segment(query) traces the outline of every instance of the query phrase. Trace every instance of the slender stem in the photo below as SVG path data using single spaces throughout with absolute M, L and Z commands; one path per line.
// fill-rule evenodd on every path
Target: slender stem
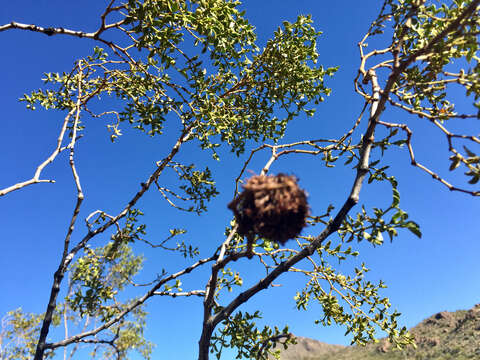
M 160 280 L 146 293 L 144 295 L 133 302 L 109 321 L 104 323 L 91 331 L 87 331 L 55 343 L 49 343 L 45 345 L 46 348 L 53 349 L 63 346 L 66 346 L 73 343 L 78 343 L 78 341 L 87 337 L 97 335 L 100 331 L 104 330 L 117 323 L 125 316 L 133 310 L 144 303 L 149 298 L 156 295 L 160 295 L 157 290 L 159 290 L 163 284 L 189 273 L 198 267 L 206 263 L 214 260 L 214 256 L 200 260 L 188 267 L 176 273 L 170 275 Z
M 82 90 L 82 75 L 81 60 L 78 65 L 78 95 L 77 102 L 75 107 L 76 111 L 76 115 L 73 125 L 73 129 L 72 140 L 68 146 L 70 149 L 70 163 L 77 190 L 77 200 L 64 243 L 64 247 L 60 263 L 58 268 L 54 275 L 54 282 L 50 292 L 50 296 L 40 332 L 39 341 L 38 339 L 34 360 L 42 360 L 44 356 L 45 346 L 46 340 L 56 306 L 56 301 L 60 290 L 60 286 L 67 268 L 69 245 L 70 247 L 70 240 L 84 197 L 81 187 L 79 177 L 74 164 L 74 150 L 76 138 L 76 130 L 79 122 Z

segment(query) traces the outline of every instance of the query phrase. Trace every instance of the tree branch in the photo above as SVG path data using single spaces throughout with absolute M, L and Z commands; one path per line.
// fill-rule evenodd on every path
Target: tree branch
M 173 298 L 180 297 L 188 297 L 193 296 L 204 297 L 206 291 L 202 290 L 191 290 L 193 291 L 185 292 L 170 292 L 160 291 L 154 292 L 154 295 L 159 296 L 168 296 Z
M 116 316 L 107 322 L 90 331 L 79 334 L 55 343 L 49 343 L 45 344 L 45 349 L 53 349 L 75 343 L 84 338 L 98 334 L 101 331 L 108 328 L 116 323 L 133 310 L 145 302 L 149 298 L 156 295 L 157 290 L 164 284 L 183 275 L 188 274 L 196 268 L 208 262 L 215 260 L 215 257 L 211 257 L 200 260 L 188 267 L 159 281 L 143 296 L 132 303 L 128 306 Z
M 64 120 L 60 133 L 57 139 L 57 144 L 54 150 L 48 158 L 42 163 L 38 166 L 36 170 L 32 179 L 13 185 L 4 189 L 0 190 L 0 196 L 3 196 L 10 192 L 18 190 L 23 188 L 29 185 L 43 182 L 50 183 L 54 183 L 56 180 L 41 180 L 40 177 L 41 173 L 46 166 L 54 161 L 54 159 L 66 148 L 62 148 L 62 144 L 65 133 L 69 122 L 71 117 L 75 112 L 77 108 L 73 108 L 67 115 Z
M 324 240 L 333 233 L 337 231 L 343 221 L 350 210 L 359 201 L 359 195 L 363 181 L 368 170 L 369 158 L 374 138 L 373 136 L 376 125 L 376 121 L 381 113 L 381 108 L 379 108 L 380 89 L 375 72 L 373 70 L 369 72 L 369 79 L 372 83 L 373 99 L 368 127 L 364 135 L 356 177 L 349 196 L 340 210 L 335 217 L 319 235 L 306 247 L 289 259 L 281 263 L 255 285 L 240 294 L 216 314 L 204 319 L 203 331 L 199 343 L 199 360 L 208 360 L 210 343 L 212 334 L 216 326 L 222 321 L 229 317 L 237 308 L 259 292 L 269 287 L 275 279 L 285 272 L 287 272 L 291 267 L 305 258 L 313 254 L 316 249 L 320 247 Z
M 42 324 L 34 358 L 36 360 L 42 360 L 45 348 L 45 344 L 46 340 L 52 320 L 56 305 L 56 301 L 65 272 L 67 268 L 65 264 L 67 261 L 70 241 L 74 228 L 84 197 L 81 187 L 79 177 L 74 164 L 74 149 L 76 141 L 76 136 L 80 114 L 80 109 L 82 102 L 82 69 L 80 60 L 78 67 L 79 71 L 78 82 L 78 91 L 77 100 L 75 108 L 76 112 L 73 128 L 72 139 L 67 148 L 70 148 L 70 163 L 74 179 L 77 189 L 77 200 L 64 243 L 64 248 L 60 264 L 54 276 L 54 283 L 51 289 L 50 297 Z

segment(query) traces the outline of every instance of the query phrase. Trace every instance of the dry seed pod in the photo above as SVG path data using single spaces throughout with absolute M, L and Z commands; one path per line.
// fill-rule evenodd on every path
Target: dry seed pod
M 231 202 L 228 206 L 233 212 L 239 226 L 238 233 L 243 236 L 254 233 L 264 238 L 278 242 L 283 245 L 288 240 L 296 237 L 306 225 L 306 218 L 309 213 L 309 209 L 304 190 L 298 187 L 296 177 L 282 174 L 268 176 L 260 175 L 251 177 L 243 187 L 243 192 Z

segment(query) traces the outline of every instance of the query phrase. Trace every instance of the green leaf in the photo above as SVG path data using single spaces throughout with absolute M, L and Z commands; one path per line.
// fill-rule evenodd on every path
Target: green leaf
M 418 237 L 420 238 L 422 237 L 422 233 L 421 232 L 418 224 L 412 221 L 410 221 L 405 224 L 405 227 Z
M 452 162 L 449 168 L 450 171 L 452 171 L 457 168 L 460 164 L 461 162 L 461 158 L 456 155 L 451 157 L 450 158 L 450 159 Z
M 393 199 L 391 207 L 397 208 L 400 202 L 400 195 L 399 191 L 395 188 L 392 189 L 393 195 Z

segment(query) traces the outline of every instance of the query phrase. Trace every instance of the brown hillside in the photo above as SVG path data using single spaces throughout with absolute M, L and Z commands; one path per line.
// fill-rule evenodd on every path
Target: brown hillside
M 452 312 L 443 311 L 429 317 L 410 330 L 416 339 L 417 349 L 412 347 L 400 351 L 392 348 L 388 340 L 382 339 L 377 343 L 362 347 L 355 346 L 343 347 L 339 345 L 331 345 L 307 338 L 297 338 L 298 344 L 292 346 L 282 353 L 281 360 L 401 360 L 480 360 L 480 304 L 476 304 L 472 309 Z

